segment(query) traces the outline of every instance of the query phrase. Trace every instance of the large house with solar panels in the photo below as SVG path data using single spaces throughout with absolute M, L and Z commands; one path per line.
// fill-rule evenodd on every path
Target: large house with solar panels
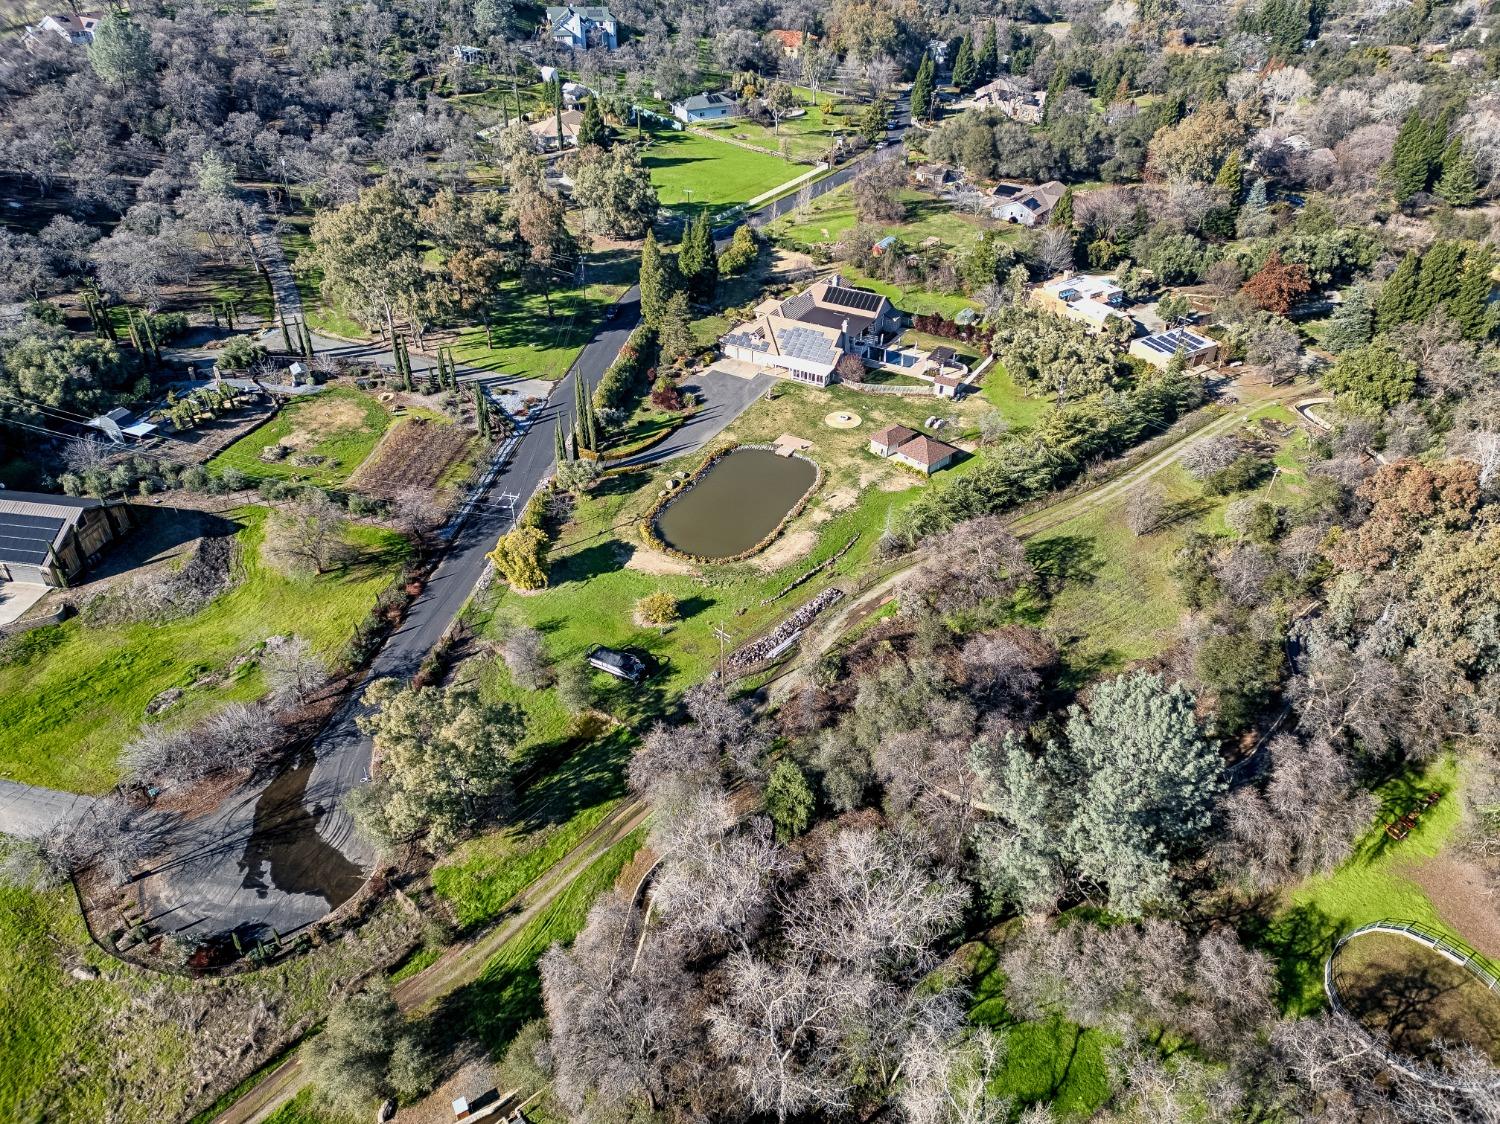
M 785 300 L 766 300 L 756 307 L 754 320 L 733 329 L 720 340 L 726 357 L 756 364 L 770 372 L 821 387 L 837 380 L 837 363 L 846 354 L 854 355 L 870 365 L 904 369 L 920 375 L 935 365 L 929 352 L 900 344 L 898 338 L 905 326 L 903 314 L 882 294 L 849 286 L 836 274 Z
M 1165 368 L 1180 351 L 1189 367 L 1213 365 L 1217 360 L 1220 348 L 1217 341 L 1186 328 L 1175 328 L 1133 340 L 1129 347 L 1129 353 L 1159 368 Z
M 129 530 L 132 523 L 129 505 L 89 498 L 0 490 L 0 582 L 30 583 L 57 587 L 66 586 L 113 541 Z
M 618 24 L 607 6 L 575 6 L 570 4 L 562 6 L 549 6 L 546 11 L 548 37 L 554 42 L 577 49 L 603 48 L 614 51 L 618 44 Z

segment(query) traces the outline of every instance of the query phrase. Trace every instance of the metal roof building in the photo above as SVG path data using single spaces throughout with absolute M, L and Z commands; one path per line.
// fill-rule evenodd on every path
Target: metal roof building
M 89 498 L 0 490 L 0 581 L 63 586 L 85 568 L 108 544 L 132 526 L 128 505 Z

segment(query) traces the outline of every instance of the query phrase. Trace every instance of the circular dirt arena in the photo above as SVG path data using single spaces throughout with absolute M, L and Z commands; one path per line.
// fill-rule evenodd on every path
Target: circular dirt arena
M 1493 1060 L 1500 1061 L 1500 998 L 1472 973 L 1426 946 L 1396 934 L 1376 931 L 1359 935 L 1339 948 L 1332 962 L 1332 982 L 1346 1011 L 1368 1029 L 1387 1035 L 1393 1050 L 1432 1065 L 1442 1063 L 1435 1045 L 1439 1040 L 1449 1044 L 1468 1043 Z
M 853 429 L 858 427 L 862 422 L 860 415 L 847 411 L 835 411 L 828 414 L 824 419 L 824 424 L 830 428 L 839 429 Z

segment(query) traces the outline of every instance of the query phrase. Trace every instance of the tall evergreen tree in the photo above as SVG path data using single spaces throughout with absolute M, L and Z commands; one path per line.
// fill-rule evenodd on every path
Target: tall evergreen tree
M 1229 206 L 1238 209 L 1243 191 L 1243 176 L 1242 163 L 1239 150 L 1235 149 L 1230 151 L 1220 168 L 1214 181 L 1214 187 L 1223 193 L 1226 202 Z
M 1478 197 L 1478 178 L 1475 163 L 1464 150 L 1459 137 L 1454 137 L 1445 150 L 1441 160 L 1442 171 L 1435 187 L 1436 193 L 1452 207 L 1463 207 L 1473 205 Z
M 1368 287 L 1360 283 L 1347 290 L 1338 309 L 1330 319 L 1323 343 L 1328 350 L 1336 354 L 1341 354 L 1364 346 L 1370 342 L 1374 329 L 1374 307 Z
M 1074 187 L 1068 186 L 1054 207 L 1049 219 L 1049 225 L 1065 228 L 1071 228 L 1074 220 Z
M 718 284 L 719 264 L 709 216 L 705 210 L 688 226 L 678 258 L 678 269 L 691 297 L 701 303 L 708 303 L 714 298 Z
M 988 24 L 981 48 L 976 59 L 976 82 L 982 84 L 994 79 L 999 71 L 999 49 L 996 23 L 992 20 Z
M 1457 294 L 1461 285 L 1463 258 L 1462 246 L 1454 240 L 1439 240 L 1423 255 L 1419 272 L 1419 284 L 1409 319 L 1416 320 L 1424 318 Z
M 887 130 L 889 115 L 887 105 L 883 99 L 877 97 L 862 112 L 859 119 L 859 133 L 866 141 L 873 145 L 884 137 Z
M 1044 117 L 1049 121 L 1054 117 L 1061 99 L 1068 89 L 1070 82 L 1070 73 L 1066 67 L 1059 63 L 1047 87 L 1045 103 L 1043 109 Z
M 952 71 L 952 83 L 961 92 L 965 92 L 972 88 L 975 82 L 976 70 L 977 66 L 970 35 L 961 38 L 954 60 Z
M 1493 289 L 1492 273 L 1495 262 L 1493 251 L 1486 245 L 1469 251 L 1465 257 L 1464 269 L 1457 291 L 1446 303 L 1446 310 L 1462 330 L 1465 337 L 1471 339 L 1483 339 L 1492 334 L 1495 324 L 1495 316 L 1490 303 L 1490 296 Z
M 592 146 L 606 149 L 610 143 L 609 131 L 597 99 L 591 94 L 586 100 L 578 135 L 578 144 L 580 148 Z
M 1433 155 L 1431 151 L 1431 128 L 1416 110 L 1411 110 L 1403 121 L 1394 144 L 1391 169 L 1394 193 L 1399 202 L 1405 202 L 1426 189 L 1433 173 Z
M 556 465 L 560 465 L 568 459 L 565 432 L 565 428 L 560 418 L 554 426 L 554 453 Z
M 648 327 L 655 328 L 659 323 L 667 302 L 676 288 L 672 263 L 662 251 L 654 236 L 654 232 L 648 232 L 642 250 L 639 285 L 640 289 L 640 305 L 642 318 Z
M 1376 327 L 1379 332 L 1384 332 L 1413 318 L 1413 309 L 1417 301 L 1420 283 L 1420 266 L 1417 256 L 1409 252 L 1386 281 L 1380 292 L 1376 305 Z
M 1289 59 L 1301 52 L 1303 42 L 1310 34 L 1310 16 L 1306 0 L 1263 0 L 1259 13 L 1259 29 L 1267 38 L 1276 57 L 1284 60 Z
M 924 54 L 918 68 L 911 92 L 911 113 L 914 120 L 927 120 L 932 118 L 934 90 L 934 65 L 930 55 Z

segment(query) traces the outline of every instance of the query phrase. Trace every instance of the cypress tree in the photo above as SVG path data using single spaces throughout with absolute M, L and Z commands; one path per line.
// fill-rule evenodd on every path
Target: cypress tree
M 1461 285 L 1463 253 L 1461 245 L 1454 240 L 1438 240 L 1424 255 L 1421 262 L 1418 287 L 1410 320 L 1422 319 L 1456 295 Z
M 578 143 L 580 148 L 591 146 L 607 148 L 610 142 L 609 132 L 597 99 L 591 95 L 586 100 L 582 119 L 579 126 Z
M 554 122 L 556 134 L 557 151 L 562 152 L 566 146 L 563 130 L 562 117 L 562 111 L 563 99 L 561 89 L 561 78 L 553 80 L 557 90 L 553 101 L 554 109 Z
M 1328 329 L 1323 341 L 1326 348 L 1336 354 L 1354 350 L 1369 343 L 1373 335 L 1374 323 L 1374 309 L 1368 288 L 1362 284 L 1351 287 L 1346 293 L 1338 309 L 1330 319 Z
M 293 350 L 288 327 L 284 316 L 278 315 L 278 320 L 284 346 L 284 352 L 290 354 Z
M 567 460 L 567 452 L 563 426 L 560 420 L 554 427 L 554 440 L 555 446 L 554 451 L 555 461 L 559 465 Z
M 654 328 L 659 322 L 663 311 L 674 290 L 670 265 L 656 240 L 653 232 L 648 232 L 643 246 L 639 278 L 641 316 L 648 327 Z
M 1065 228 L 1071 228 L 1074 220 L 1074 190 L 1070 185 L 1065 190 L 1055 206 L 1049 219 L 1049 225 Z
M 701 303 L 710 303 L 715 295 L 719 277 L 719 263 L 708 213 L 704 211 L 688 227 L 678 259 L 678 269 L 693 299 Z
M 1059 65 L 1047 87 L 1045 103 L 1043 107 L 1044 118 L 1050 121 L 1056 111 L 1058 101 L 1068 89 L 1070 74 L 1064 66 Z
M 1487 244 L 1466 254 L 1463 273 L 1457 292 L 1447 301 L 1446 310 L 1461 328 L 1465 337 L 1471 339 L 1482 339 L 1489 335 L 1493 328 L 1489 299 L 1493 286 L 1491 275 L 1494 265 L 1493 251 Z
M 930 55 L 924 54 L 918 69 L 911 91 L 911 111 L 913 119 L 926 120 L 931 118 L 933 111 L 934 77 L 934 65 Z
M 1398 202 L 1405 202 L 1426 189 L 1432 175 L 1431 130 L 1416 110 L 1411 110 L 1403 121 L 1394 145 L 1391 167 L 1394 191 Z
M 976 63 L 970 37 L 966 35 L 961 38 L 954 60 L 952 71 L 952 82 L 961 92 L 969 90 L 974 84 L 976 72 Z
M 1384 332 L 1412 318 L 1412 311 L 1417 300 L 1419 288 L 1419 263 L 1415 254 L 1409 252 L 1382 287 L 1376 305 L 1376 326 L 1378 331 Z
M 976 81 L 982 84 L 991 80 L 998 74 L 999 60 L 999 53 L 997 29 L 995 23 L 991 20 L 976 61 Z
M 1478 199 L 1478 178 L 1474 161 L 1464 152 L 1459 138 L 1455 137 L 1449 144 L 1441 159 L 1442 171 L 1435 188 L 1436 193 L 1452 207 L 1463 207 L 1472 205 Z
M 474 384 L 472 389 L 475 408 L 478 433 L 481 438 L 488 439 L 490 435 L 490 425 L 486 402 L 478 384 Z
M 1233 208 L 1238 208 L 1243 190 L 1243 173 L 1240 152 L 1236 149 L 1230 151 L 1220 168 L 1214 181 L 1214 187 L 1222 192 L 1228 205 Z

